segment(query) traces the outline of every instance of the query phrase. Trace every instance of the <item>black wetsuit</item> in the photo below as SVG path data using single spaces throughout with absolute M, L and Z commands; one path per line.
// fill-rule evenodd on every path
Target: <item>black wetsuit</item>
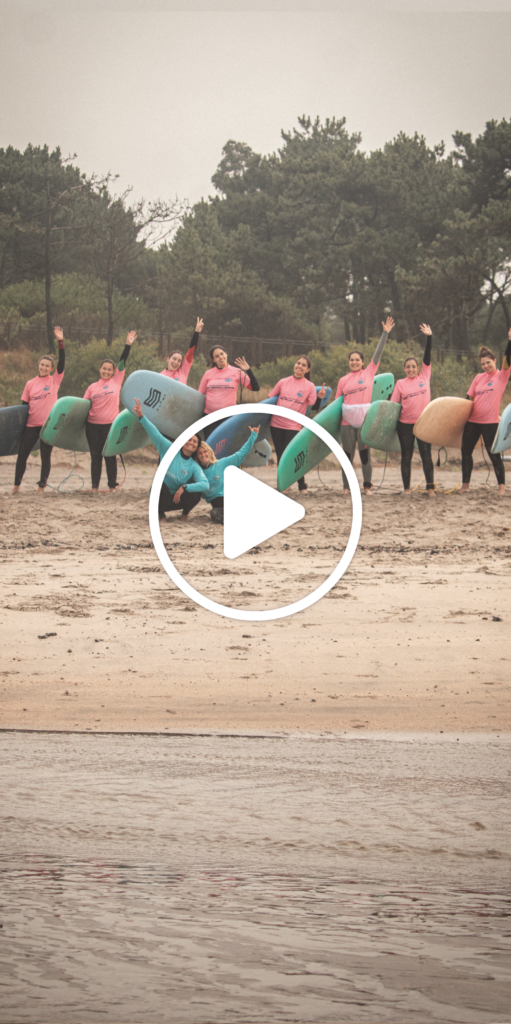
M 26 469 L 27 459 L 39 438 L 42 426 L 25 426 L 21 438 L 15 470 L 14 486 L 20 486 Z M 45 488 L 51 469 L 51 455 L 53 446 L 41 440 L 40 444 L 41 466 L 41 475 L 37 487 Z M 59 357 L 56 370 L 59 374 L 64 372 L 65 366 L 65 353 L 64 342 L 59 342 Z M 26 405 L 30 404 L 22 400 L 21 404 Z
M 411 466 L 414 449 L 415 437 L 413 432 L 415 424 L 398 422 L 396 428 L 401 447 L 401 472 L 404 490 L 409 490 L 411 479 Z M 431 451 L 431 443 L 417 439 L 419 452 L 421 458 L 427 489 L 435 490 L 434 477 L 434 469 Z M 426 366 L 431 366 L 431 357 L 432 335 L 428 335 L 426 342 L 422 364 Z
M 469 484 L 473 468 L 473 459 L 472 454 L 479 439 L 482 435 L 483 442 L 493 466 L 498 485 L 505 485 L 505 467 L 500 453 L 492 454 L 491 449 L 500 423 L 486 423 L 466 422 L 463 433 L 461 453 L 462 459 L 462 482 Z M 509 339 L 503 359 L 503 369 L 507 370 L 511 365 L 511 339 Z M 466 395 L 469 399 L 473 396 Z
M 87 420 L 85 426 L 85 431 L 91 457 L 91 483 L 92 489 L 98 489 L 102 472 L 102 454 L 112 423 L 92 423 Z M 107 456 L 105 460 L 107 479 L 109 489 L 115 489 L 117 485 L 117 456 Z M 117 367 L 120 371 L 124 370 L 132 347 L 126 344 Z

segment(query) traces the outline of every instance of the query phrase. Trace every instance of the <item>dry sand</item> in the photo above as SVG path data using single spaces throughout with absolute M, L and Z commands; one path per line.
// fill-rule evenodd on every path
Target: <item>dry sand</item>
M 206 612 L 183 595 L 162 570 L 151 543 L 148 522 L 148 494 L 156 462 L 151 448 L 128 457 L 127 481 L 116 495 L 47 491 L 41 499 L 35 495 L 38 460 L 32 458 L 19 497 L 10 497 L 14 458 L 0 461 L 0 505 L 3 527 L 1 727 L 42 730 L 197 732 L 214 731 L 269 733 L 277 731 L 338 732 L 365 731 L 502 734 L 511 728 L 510 702 L 511 662 L 508 577 L 511 565 L 511 495 L 499 500 L 492 472 L 489 482 L 478 451 L 470 495 L 439 494 L 434 502 L 417 490 L 409 500 L 402 497 L 398 463 L 388 465 L 382 488 L 365 501 L 360 547 L 347 573 L 329 595 L 307 611 L 273 623 L 240 623 Z M 174 515 L 161 529 L 176 563 L 194 585 L 217 600 L 239 607 L 263 608 L 290 603 L 319 584 L 339 558 L 350 527 L 351 503 L 341 496 L 341 473 L 325 468 L 309 475 L 305 519 L 234 562 L 223 557 L 222 528 L 211 522 L 204 502 L 182 526 Z M 55 450 L 51 483 L 56 486 L 71 466 L 70 454 Z M 436 471 L 439 486 L 446 491 L 460 482 L 459 464 Z M 251 471 L 267 483 L 275 482 L 275 467 Z M 89 458 L 79 455 L 80 471 L 89 487 Z M 374 484 L 380 484 L 384 467 L 375 464 Z M 412 485 L 421 477 L 418 463 Z

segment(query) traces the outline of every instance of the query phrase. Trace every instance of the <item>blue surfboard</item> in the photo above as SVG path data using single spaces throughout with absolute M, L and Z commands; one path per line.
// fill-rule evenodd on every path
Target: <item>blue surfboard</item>
M 0 457 L 4 457 L 18 454 L 22 434 L 28 418 L 29 409 L 28 405 L 17 405 L 0 408 Z M 34 451 L 40 449 L 40 441 L 38 439 L 32 450 Z
M 511 402 L 504 410 L 501 416 L 496 436 L 491 450 L 493 454 L 497 454 L 511 448 Z
M 121 400 L 126 408 L 132 413 L 136 397 L 140 399 L 144 415 L 167 437 L 175 439 L 188 427 L 204 416 L 205 396 L 187 385 L 153 371 L 139 370 L 132 373 L 125 382 L 121 391 Z
M 249 413 L 238 416 L 231 416 L 213 430 L 207 439 L 207 441 L 217 458 L 222 458 L 230 456 L 239 450 L 248 438 L 249 434 L 249 427 L 260 427 L 258 443 L 269 435 L 269 427 L 272 411 L 267 415 L 259 413 Z M 263 404 L 273 406 L 277 404 L 277 396 L 263 400 Z

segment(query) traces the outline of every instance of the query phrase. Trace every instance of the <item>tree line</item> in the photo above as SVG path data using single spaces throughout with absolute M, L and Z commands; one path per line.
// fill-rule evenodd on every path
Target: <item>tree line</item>
M 212 179 L 214 194 L 190 207 L 180 199 L 133 202 L 130 190 L 116 195 L 114 177 L 88 177 L 58 150 L 29 146 L 23 153 L 11 147 L 0 151 L 0 318 L 26 323 L 42 321 L 51 352 L 56 314 L 74 313 L 81 322 L 100 316 L 106 321 L 106 344 L 131 324 L 158 337 L 187 330 L 198 313 L 205 319 L 208 332 L 216 337 L 298 339 L 311 348 L 338 343 L 362 344 L 379 333 L 383 313 L 390 312 L 396 320 L 398 342 L 416 339 L 419 323 L 425 319 L 432 324 L 437 344 L 460 353 L 477 343 L 492 343 L 511 326 L 511 120 L 489 121 L 479 137 L 456 131 L 449 153 L 443 143 L 430 147 L 422 136 L 400 134 L 378 151 L 363 152 L 360 134 L 349 134 L 345 120 L 301 117 L 293 130 L 282 133 L 281 149 L 269 155 L 256 154 L 246 143 L 228 141 Z

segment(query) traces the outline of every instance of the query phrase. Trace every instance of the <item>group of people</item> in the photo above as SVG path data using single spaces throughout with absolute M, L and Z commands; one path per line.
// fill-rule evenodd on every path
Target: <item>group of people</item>
M 240 466 L 256 442 L 259 428 L 250 428 L 250 437 L 234 456 L 217 460 L 206 439 L 221 420 L 189 440 L 172 463 L 161 491 L 159 513 L 163 520 L 166 512 L 180 510 L 183 521 L 203 497 L 210 505 L 213 521 L 223 523 L 223 474 L 228 465 Z M 505 470 L 501 455 L 490 452 L 499 424 L 499 408 L 511 371 L 511 329 L 502 368 L 498 371 L 496 355 L 484 345 L 479 350 L 482 372 L 475 376 L 466 395 L 473 404 L 462 438 L 462 492 L 468 491 L 473 467 L 473 451 L 481 435 L 491 460 L 501 496 L 505 490 Z M 351 463 L 358 446 L 362 469 L 364 495 L 372 495 L 371 453 L 359 434 L 371 400 L 374 381 L 389 334 L 395 325 L 391 316 L 382 323 L 383 332 L 367 368 L 363 353 L 354 348 L 349 355 L 349 372 L 338 380 L 335 398 L 342 397 L 341 444 Z M 137 334 L 130 331 L 118 365 L 108 357 L 99 366 L 99 379 L 88 387 L 83 397 L 92 402 L 85 427 L 91 455 L 91 491 L 99 491 L 104 445 L 113 421 L 119 413 L 119 399 L 128 358 Z M 404 360 L 404 377 L 396 382 L 390 401 L 401 405 L 397 431 L 401 447 L 401 470 L 404 494 L 411 495 L 411 466 L 415 440 L 414 426 L 430 400 L 432 327 L 424 323 L 419 326 L 426 339 L 421 368 L 414 356 Z M 56 368 L 53 355 L 45 356 L 39 361 L 39 374 L 26 383 L 21 401 L 28 406 L 28 416 L 19 447 L 13 492 L 18 493 L 29 455 L 54 404 L 64 375 L 65 357 L 63 330 L 54 328 L 60 354 Z M 235 406 L 239 389 L 260 390 L 256 377 L 246 360 L 240 356 L 231 366 L 226 350 L 218 344 L 210 349 L 210 365 L 198 386 L 205 399 L 204 415 Z M 277 398 L 276 405 L 305 415 L 308 406 L 317 411 L 327 391 L 324 383 L 318 390 L 311 380 L 312 361 L 306 355 L 297 358 L 291 375 L 278 381 L 268 396 Z M 186 385 L 204 322 L 198 317 L 188 352 L 171 351 L 162 374 Z M 292 438 L 301 428 L 301 424 L 284 418 L 275 411 L 271 416 L 270 429 L 278 464 Z M 138 398 L 133 410 L 162 457 L 172 443 L 144 415 Z M 430 443 L 417 440 L 429 497 L 435 498 L 434 470 Z M 41 473 L 37 492 L 44 493 L 50 471 L 52 447 L 41 439 Z M 117 459 L 105 456 L 108 488 L 112 493 L 117 487 Z M 308 490 L 304 477 L 298 480 L 299 491 Z M 350 491 L 343 471 L 343 494 Z

